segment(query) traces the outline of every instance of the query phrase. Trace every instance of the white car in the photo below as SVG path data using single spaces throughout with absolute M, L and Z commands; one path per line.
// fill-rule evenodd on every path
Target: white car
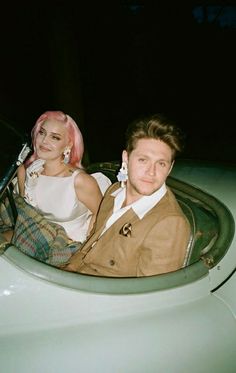
M 188 257 L 184 268 L 172 273 L 142 278 L 105 278 L 66 272 L 37 261 L 10 246 L 0 257 L 0 371 L 4 373 L 151 373 L 236 373 L 236 240 L 235 236 L 236 204 L 236 166 L 186 160 L 177 160 L 167 183 L 175 193 L 191 224 L 192 234 L 188 249 Z M 102 171 L 113 180 L 118 166 L 117 161 L 91 165 L 90 171 Z

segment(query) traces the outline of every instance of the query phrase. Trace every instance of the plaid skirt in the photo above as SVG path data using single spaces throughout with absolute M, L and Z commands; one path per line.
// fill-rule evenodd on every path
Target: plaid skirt
M 68 263 L 69 259 L 75 252 L 79 250 L 82 245 L 80 242 L 72 241 L 67 235 L 63 227 L 58 224 L 50 222 L 41 215 L 37 210 L 37 209 L 25 202 L 25 201 L 20 195 L 14 195 L 15 204 L 17 209 L 17 218 L 14 225 L 13 216 L 7 198 L 0 206 L 0 233 L 13 228 L 12 244 L 24 253 L 40 261 L 56 267 L 60 267 Z

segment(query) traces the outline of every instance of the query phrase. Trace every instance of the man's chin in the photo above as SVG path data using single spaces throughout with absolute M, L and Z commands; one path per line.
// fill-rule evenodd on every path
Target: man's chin
M 153 194 L 155 192 L 156 192 L 157 189 L 151 188 L 140 188 L 138 192 L 139 192 L 140 195 L 145 196 L 149 196 Z
M 140 198 L 143 196 L 149 196 L 151 195 L 159 189 L 159 186 L 155 185 L 155 187 L 153 184 L 149 183 L 139 183 L 138 185 L 136 184 L 131 184 L 128 186 L 127 184 L 127 190 L 133 190 L 132 195 L 134 192 L 139 195 L 139 199 Z

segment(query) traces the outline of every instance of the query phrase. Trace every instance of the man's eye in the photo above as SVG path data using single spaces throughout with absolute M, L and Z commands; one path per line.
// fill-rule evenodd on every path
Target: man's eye
M 141 158 L 139 158 L 139 162 L 145 162 L 146 160 L 147 159 Z
M 165 166 L 166 168 L 166 163 L 164 162 L 159 162 L 160 166 L 164 168 Z

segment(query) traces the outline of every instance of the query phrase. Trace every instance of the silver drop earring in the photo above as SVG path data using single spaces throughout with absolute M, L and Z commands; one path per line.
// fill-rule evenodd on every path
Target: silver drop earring
M 63 153 L 64 157 L 63 162 L 65 163 L 63 164 L 68 164 L 70 161 L 70 157 L 71 149 L 68 147 L 66 147 Z
M 128 179 L 128 170 L 126 162 L 122 162 L 122 165 L 117 175 L 117 178 L 120 183 L 121 181 L 121 187 L 123 188 L 125 187 L 125 183 Z

